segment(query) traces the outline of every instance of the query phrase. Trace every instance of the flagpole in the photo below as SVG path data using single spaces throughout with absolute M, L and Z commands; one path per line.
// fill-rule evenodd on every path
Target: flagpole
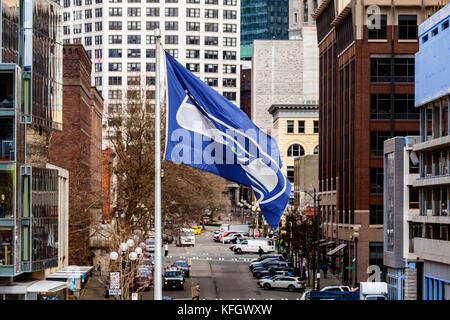
M 154 34 L 156 39 L 156 58 L 155 101 L 155 209 L 154 213 L 155 227 L 155 255 L 154 253 L 155 260 L 153 281 L 154 283 L 154 300 L 162 300 L 162 252 L 161 248 L 162 244 L 161 219 L 161 154 L 160 131 L 160 78 L 161 68 L 160 64 L 161 60 L 160 43 L 161 33 L 159 29 L 156 29 Z

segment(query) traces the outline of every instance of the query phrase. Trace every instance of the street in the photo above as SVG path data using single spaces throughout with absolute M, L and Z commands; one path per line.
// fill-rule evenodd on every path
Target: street
M 299 299 L 301 295 L 299 292 L 291 292 L 279 290 L 274 290 L 266 291 L 256 285 L 257 280 L 252 275 L 248 268 L 250 260 L 258 256 L 254 254 L 235 255 L 229 248 L 229 244 L 216 243 L 212 239 L 212 232 L 217 227 L 207 227 L 200 235 L 196 235 L 196 243 L 194 247 L 178 247 L 170 244 L 168 256 L 163 259 L 163 267 L 170 265 L 177 260 L 187 260 L 191 265 L 191 273 L 190 278 L 186 279 L 184 290 L 163 290 L 163 297 L 170 297 L 174 299 L 191 299 L 191 287 L 199 283 L 201 288 L 200 295 L 200 300 L 231 300 L 235 299 L 246 300 L 256 299 L 261 300 L 271 299 L 278 300 L 284 299 L 293 300 Z M 153 300 L 153 289 L 144 293 L 142 297 L 143 300 Z

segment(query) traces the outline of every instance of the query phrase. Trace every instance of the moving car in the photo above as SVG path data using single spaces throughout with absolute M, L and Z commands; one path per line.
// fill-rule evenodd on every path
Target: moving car
M 300 278 L 291 276 L 278 276 L 278 275 L 268 279 L 262 279 L 257 282 L 257 286 L 264 288 L 265 290 L 278 289 L 286 289 L 291 292 L 305 288 L 304 282 Z
M 227 243 L 236 243 L 237 241 L 238 238 L 241 242 L 249 236 L 249 234 L 247 233 L 235 233 L 224 239 L 224 242 Z
M 197 226 L 194 226 L 190 227 L 194 230 L 194 234 L 197 235 L 199 235 L 200 234 L 202 229 L 200 228 L 202 227 Z
M 179 244 L 182 246 L 194 246 L 195 244 L 195 238 L 194 231 L 191 229 L 185 228 L 181 228 L 179 234 Z
M 172 265 L 172 267 L 176 268 L 183 271 L 184 273 L 184 277 L 189 277 L 190 273 L 190 269 L 188 264 L 186 261 L 182 260 L 177 260 L 179 261 L 175 261 Z
M 164 274 L 163 283 L 164 283 L 163 288 L 168 289 L 172 289 L 172 288 L 184 290 L 184 279 L 185 281 L 183 274 L 184 272 L 175 268 L 171 268 L 166 270 Z
M 233 234 L 237 233 L 233 231 L 232 232 L 228 232 L 226 231 L 223 235 L 220 233 L 214 236 L 213 240 L 217 242 L 221 242 L 222 240 L 222 236 L 225 239 Z
M 245 252 L 254 253 L 258 253 L 260 247 L 262 249 L 263 253 L 270 252 L 274 252 L 275 248 L 272 240 L 262 239 L 247 239 L 236 245 L 234 248 L 235 253 L 240 254 Z

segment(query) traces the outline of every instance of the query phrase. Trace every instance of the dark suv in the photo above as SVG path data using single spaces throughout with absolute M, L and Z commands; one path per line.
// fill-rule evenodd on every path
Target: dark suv
M 167 289 L 172 289 L 172 288 L 184 290 L 184 274 L 183 270 L 177 270 L 176 268 L 172 268 L 167 270 L 166 269 L 164 276 L 164 288 Z

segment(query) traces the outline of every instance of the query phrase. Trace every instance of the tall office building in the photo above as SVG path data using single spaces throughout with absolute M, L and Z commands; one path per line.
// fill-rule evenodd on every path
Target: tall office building
M 269 40 L 273 39 L 284 40 L 288 40 L 289 18 L 289 0 L 241 0 L 241 59 L 251 59 L 252 55 L 252 44 L 254 40 Z
M 419 112 L 414 107 L 414 54 L 418 51 L 417 26 L 423 19 L 426 8 L 421 0 L 395 1 L 388 5 L 382 1 L 373 1 L 368 4 L 355 1 L 344 1 L 324 0 L 313 15 L 317 24 L 317 34 L 320 57 L 319 66 L 319 164 L 320 204 L 323 226 L 323 238 L 327 238 L 327 243 L 334 243 L 329 249 L 323 251 L 323 259 L 327 259 L 332 267 L 341 277 L 344 282 L 351 284 L 368 279 L 367 269 L 371 264 L 383 268 L 383 188 L 383 143 L 388 137 L 419 135 Z M 430 1 L 429 6 L 439 2 Z M 355 232 L 359 227 L 359 238 Z
M 323 0 L 289 0 L 289 40 L 299 40 L 303 38 L 303 28 L 308 27 L 315 26 L 316 23 L 312 16 L 317 7 Z
M 83 43 L 93 63 L 93 83 L 102 93 L 105 100 L 105 108 L 109 113 L 120 112 L 122 99 L 126 97 L 124 88 L 128 86 L 145 86 L 149 93 L 150 105 L 146 106 L 150 111 L 154 102 L 155 76 L 155 43 L 154 30 L 159 28 L 162 35 L 161 39 L 163 48 L 195 74 L 236 105 L 240 105 L 239 93 L 240 79 L 239 57 L 240 37 L 240 0 L 61 0 L 63 7 L 63 43 Z M 105 117 L 104 128 L 107 124 Z

